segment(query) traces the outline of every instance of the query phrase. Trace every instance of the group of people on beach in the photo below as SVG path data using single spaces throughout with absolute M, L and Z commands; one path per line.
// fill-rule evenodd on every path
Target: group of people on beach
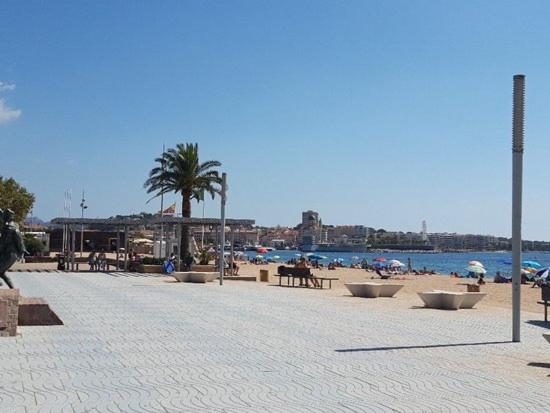
M 104 247 L 99 253 L 94 250 L 89 253 L 87 261 L 91 271 L 107 271 L 109 266 L 108 267 L 107 255 Z M 142 261 L 142 257 L 136 252 L 131 249 L 130 250 L 127 257 L 128 263 L 128 271 L 136 271 L 140 268 L 138 268 Z M 119 252 L 116 258 L 116 261 L 119 268 L 122 268 L 121 262 L 124 261 L 124 253 Z
M 88 263 L 90 267 L 90 271 L 103 271 L 107 270 L 107 258 L 105 250 L 103 248 L 99 254 L 94 250 L 91 251 L 88 257 Z
M 229 257 L 224 257 L 224 268 L 225 270 L 230 272 L 232 276 L 233 275 L 238 275 L 239 269 L 241 268 L 237 265 L 236 258 L 237 257 L 233 257 L 233 260 L 229 259 Z M 216 258 L 215 263 L 216 268 L 219 268 L 219 258 Z

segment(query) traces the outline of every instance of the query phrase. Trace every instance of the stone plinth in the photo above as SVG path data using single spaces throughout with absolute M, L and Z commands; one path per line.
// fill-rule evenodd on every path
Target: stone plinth
M 63 325 L 63 323 L 56 314 L 56 313 L 51 310 L 47 302 L 43 298 L 31 297 L 20 297 L 19 304 L 18 325 L 23 326 L 36 326 L 59 325 Z
M 3 290 L 3 288 L 0 292 L 0 303 L 3 303 L 0 307 L 0 337 L 4 337 L 15 336 L 17 332 L 18 318 L 18 306 L 20 297 L 18 289 Z

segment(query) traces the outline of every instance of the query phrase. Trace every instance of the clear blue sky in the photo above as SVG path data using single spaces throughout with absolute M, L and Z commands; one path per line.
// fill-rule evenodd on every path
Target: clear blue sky
M 142 185 L 163 145 L 198 141 L 202 158 L 220 160 L 229 176 L 228 214 L 233 217 L 254 218 L 262 225 L 296 225 L 303 209 L 317 209 L 326 224 L 363 224 L 379 228 L 419 231 L 422 218 L 427 220 L 429 232 L 442 231 L 509 235 L 511 216 L 511 94 L 513 73 L 527 74 L 527 114 L 524 195 L 524 237 L 549 240 L 550 172 L 546 163 L 550 156 L 550 3 L 545 1 L 251 1 L 80 2 L 4 1 L 0 10 L 0 174 L 15 177 L 37 195 L 35 215 L 48 219 L 63 214 L 63 190 L 73 189 L 73 213 L 78 214 L 79 192 L 86 189 L 90 217 L 154 210 L 158 204 L 147 204 Z M 219 202 L 209 201 L 206 215 L 217 215 Z

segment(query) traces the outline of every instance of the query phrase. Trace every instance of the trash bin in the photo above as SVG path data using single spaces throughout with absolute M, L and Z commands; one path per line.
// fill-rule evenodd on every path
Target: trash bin
M 64 254 L 58 254 L 57 257 L 57 269 L 63 271 L 65 270 L 66 265 L 65 258 Z
M 269 274 L 268 270 L 262 270 L 264 269 L 260 270 L 260 281 L 263 282 L 268 282 L 269 280 Z

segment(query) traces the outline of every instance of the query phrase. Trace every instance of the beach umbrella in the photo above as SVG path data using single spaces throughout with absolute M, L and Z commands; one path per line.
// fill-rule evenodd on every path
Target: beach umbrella
M 374 262 L 373 265 L 374 267 L 379 268 L 383 267 L 386 265 L 382 262 Z
M 352 256 L 351 259 L 352 259 L 356 260 L 360 258 L 357 256 Z
M 263 255 L 259 255 L 259 254 L 254 257 L 257 259 L 262 259 L 265 257 Z
M 540 269 L 543 267 L 542 266 L 539 262 L 531 260 L 524 260 L 526 261 L 522 261 L 522 267 L 527 268 L 531 268 Z M 499 261 L 499 262 L 507 265 L 512 265 L 512 260 L 508 259 L 504 259 Z
M 312 253 L 308 254 L 307 255 L 309 259 L 318 260 L 322 260 L 327 258 L 327 257 L 320 255 Z
M 535 275 L 535 279 L 539 281 L 548 282 L 550 279 L 550 268 L 546 268 L 539 270 Z
M 401 267 L 406 265 L 404 264 L 398 260 L 393 259 L 395 260 L 389 260 L 389 266 L 392 267 Z
M 332 261 L 337 262 L 341 262 L 346 261 L 342 258 L 336 258 Z
M 542 268 L 542 265 L 536 261 L 528 260 L 522 262 L 522 266 L 531 268 L 540 269 Z
M 521 275 L 525 275 L 526 278 L 531 281 L 532 280 L 536 279 L 536 274 L 534 272 L 530 272 L 523 268 L 521 270 Z
M 471 266 L 475 266 L 484 268 L 484 266 L 481 262 L 476 260 L 471 260 L 473 261 L 469 261 L 468 265 Z
M 133 238 L 133 243 L 136 244 L 151 244 L 155 242 L 149 239 L 143 238 L 135 238 L 134 240 Z
M 475 265 L 470 265 L 464 269 L 466 270 L 466 271 L 477 274 L 484 274 L 487 272 L 484 267 Z
M 386 260 L 385 258 L 381 257 L 377 257 L 376 259 L 375 257 L 373 261 L 376 262 L 385 262 Z
M 276 255 L 272 256 L 271 258 L 275 260 L 280 259 L 280 256 Z
M 302 257 L 302 254 L 297 253 L 293 254 L 298 257 Z

